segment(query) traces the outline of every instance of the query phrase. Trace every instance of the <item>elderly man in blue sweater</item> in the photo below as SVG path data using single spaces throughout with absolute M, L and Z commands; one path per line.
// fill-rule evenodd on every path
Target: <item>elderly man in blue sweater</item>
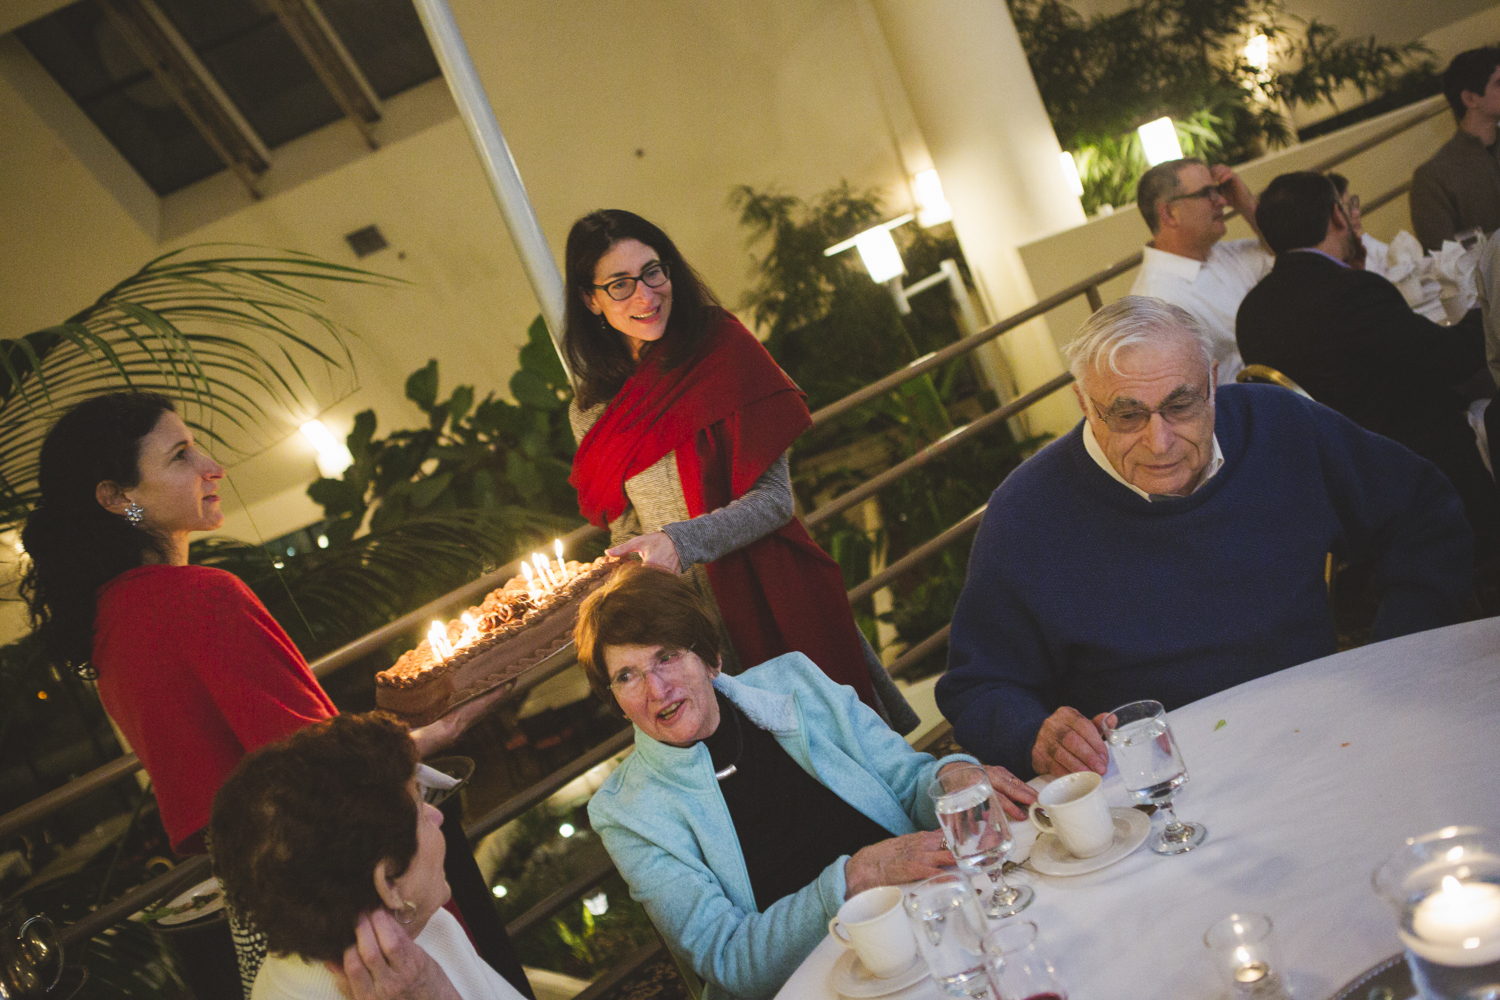
M 966 582 L 952 621 L 949 671 L 937 685 L 937 700 L 961 744 L 985 761 L 1024 775 L 1106 770 L 1102 718 L 1113 706 L 1148 697 L 1174 708 L 1245 681 L 1335 652 L 1335 632 L 1324 580 L 1325 555 L 1371 563 L 1381 595 L 1373 638 L 1384 639 L 1456 622 L 1468 591 L 1473 568 L 1472 537 L 1456 494 L 1438 469 L 1388 438 L 1369 433 L 1329 408 L 1273 385 L 1217 385 L 1211 344 L 1188 313 L 1160 300 L 1130 295 L 1091 316 L 1068 351 L 1085 420 L 1018 468 L 993 494 L 973 547 Z

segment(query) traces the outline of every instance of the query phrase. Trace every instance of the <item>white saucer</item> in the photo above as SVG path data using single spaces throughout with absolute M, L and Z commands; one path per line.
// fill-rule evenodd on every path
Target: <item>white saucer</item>
M 865 1000 L 894 993 L 914 984 L 929 976 L 929 970 L 920 955 L 915 956 L 911 965 L 906 971 L 889 978 L 878 978 L 867 969 L 855 951 L 846 948 L 831 972 L 830 983 L 837 993 L 852 1000 Z
M 1058 876 L 1080 875 L 1099 870 L 1125 858 L 1141 846 L 1150 834 L 1151 818 L 1135 808 L 1112 808 L 1111 812 L 1114 822 L 1114 841 L 1105 852 L 1090 858 L 1077 858 L 1066 850 L 1053 834 L 1045 833 L 1039 836 L 1030 851 L 1028 865 L 1040 874 Z
M 222 910 L 225 904 L 224 895 L 218 877 L 212 877 L 188 889 L 169 902 L 164 904 L 166 908 L 178 911 L 158 918 L 155 923 L 162 926 L 172 926 L 199 919 Z

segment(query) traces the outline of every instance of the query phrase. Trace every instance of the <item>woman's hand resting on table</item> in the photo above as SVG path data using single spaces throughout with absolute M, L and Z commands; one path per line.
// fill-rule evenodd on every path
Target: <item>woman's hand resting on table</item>
M 607 550 L 607 554 L 613 556 L 623 556 L 633 552 L 640 553 L 646 566 L 657 567 L 676 573 L 682 572 L 679 556 L 671 537 L 663 531 L 657 531 L 631 538 L 624 542 Z
M 412 939 L 387 911 L 379 910 L 362 916 L 356 927 L 356 943 L 345 952 L 342 965 L 332 962 L 326 963 L 341 993 L 352 1000 L 463 1000 L 435 960 Z
M 942 831 L 926 831 L 896 837 L 867 846 L 850 857 L 845 867 L 846 899 L 868 889 L 886 885 L 900 885 L 936 876 L 953 867 L 957 863 L 946 846 Z

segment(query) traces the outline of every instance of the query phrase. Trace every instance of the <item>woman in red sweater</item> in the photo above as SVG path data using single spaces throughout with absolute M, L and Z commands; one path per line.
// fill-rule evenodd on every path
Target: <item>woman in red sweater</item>
M 39 466 L 40 498 L 21 535 L 31 562 L 21 586 L 50 660 L 96 680 L 102 702 L 151 777 L 163 825 L 175 851 L 200 854 L 214 795 L 245 754 L 338 712 L 292 641 L 245 584 L 226 571 L 188 564 L 189 536 L 223 525 L 217 488 L 225 470 L 200 449 L 170 399 L 150 393 L 114 393 L 87 400 L 59 419 L 42 444 Z M 480 700 L 473 708 L 412 733 L 420 757 L 445 745 L 490 702 Z

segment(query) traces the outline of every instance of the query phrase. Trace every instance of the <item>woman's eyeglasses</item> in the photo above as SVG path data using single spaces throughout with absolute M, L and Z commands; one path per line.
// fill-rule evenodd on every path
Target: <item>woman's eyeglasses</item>
M 670 280 L 668 266 L 660 262 L 653 262 L 645 267 L 638 276 L 618 278 L 602 285 L 589 285 L 595 289 L 604 290 L 611 299 L 618 301 L 625 301 L 635 293 L 638 281 L 653 289 L 661 287 Z

